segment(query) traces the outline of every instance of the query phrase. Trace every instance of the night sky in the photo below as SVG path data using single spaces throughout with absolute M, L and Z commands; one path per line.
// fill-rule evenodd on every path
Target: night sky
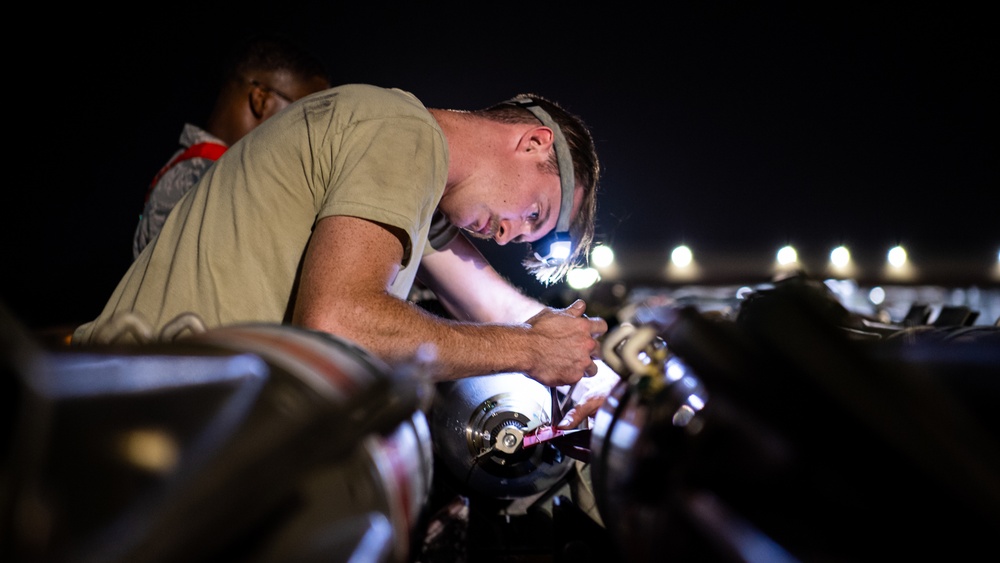
M 859 258 L 881 258 L 889 245 L 904 243 L 914 256 L 938 256 L 993 264 L 1000 246 L 996 132 L 996 33 L 984 9 L 925 5 L 873 6 L 863 3 L 809 3 L 793 8 L 657 4 L 642 8 L 619 3 L 589 7 L 582 3 L 459 4 L 459 11 L 435 2 L 410 2 L 398 7 L 337 7 L 338 2 L 289 2 L 270 5 L 263 12 L 235 5 L 231 10 L 178 5 L 161 15 L 59 13 L 58 23 L 44 24 L 47 13 L 34 16 L 29 44 L 7 49 L 12 62 L 5 95 L 16 129 L 9 134 L 8 160 L 20 181 L 9 183 L 2 299 L 30 327 L 80 323 L 96 316 L 130 262 L 132 235 L 149 181 L 173 151 L 185 120 L 203 124 L 214 96 L 215 74 L 229 44 L 255 31 L 276 31 L 296 37 L 323 57 L 337 82 L 364 82 L 410 90 L 429 107 L 476 109 L 527 91 L 544 95 L 584 118 L 594 134 L 603 168 L 597 238 L 613 246 L 621 257 L 667 251 L 683 241 L 706 254 L 769 254 L 782 243 L 795 243 L 802 253 L 825 254 L 834 244 L 847 243 Z M 506 263 L 512 253 L 495 253 L 499 269 L 533 293 L 539 290 Z

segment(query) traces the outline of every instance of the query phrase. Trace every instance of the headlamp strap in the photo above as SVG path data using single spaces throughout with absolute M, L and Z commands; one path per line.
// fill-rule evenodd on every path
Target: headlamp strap
M 508 103 L 522 107 L 528 110 L 544 125 L 553 131 L 555 138 L 554 143 L 559 172 L 561 187 L 561 200 L 558 220 L 555 229 L 555 233 L 568 233 L 571 221 L 572 207 L 575 184 L 575 178 L 572 158 L 568 144 L 560 127 L 544 109 L 533 98 L 524 97 L 511 99 Z

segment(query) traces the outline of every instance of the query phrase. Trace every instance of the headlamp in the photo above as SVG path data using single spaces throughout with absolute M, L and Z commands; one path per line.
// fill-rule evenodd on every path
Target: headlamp
M 569 232 L 575 183 L 573 163 L 568 144 L 560 127 L 544 109 L 531 97 L 518 97 L 506 102 L 527 109 L 544 125 L 554 132 L 554 145 L 559 172 L 561 188 L 561 200 L 558 219 L 555 229 L 550 233 L 532 244 L 536 258 L 550 266 L 558 265 L 568 259 L 572 252 L 572 240 Z
M 533 244 L 535 258 L 549 266 L 554 266 L 563 263 L 568 259 L 572 252 L 572 243 L 571 238 L 568 232 L 558 232 L 554 231 Z

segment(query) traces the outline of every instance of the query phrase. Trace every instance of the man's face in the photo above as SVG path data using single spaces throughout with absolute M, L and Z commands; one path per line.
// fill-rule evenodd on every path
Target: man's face
M 497 176 L 492 182 L 487 179 L 458 186 L 443 197 L 439 207 L 453 224 L 461 228 L 470 236 L 482 239 L 492 239 L 502 246 L 510 242 L 532 242 L 538 240 L 554 229 L 558 220 L 561 198 L 561 189 L 559 176 L 546 171 L 534 162 L 526 161 Z M 574 199 L 574 209 L 578 209 L 583 190 L 577 187 Z

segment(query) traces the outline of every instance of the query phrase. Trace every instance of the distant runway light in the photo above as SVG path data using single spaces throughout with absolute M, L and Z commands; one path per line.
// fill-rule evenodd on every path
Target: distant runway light
M 675 247 L 671 254 L 671 260 L 674 265 L 681 268 L 689 266 L 691 263 L 693 258 L 693 254 L 689 247 L 683 245 Z
M 590 287 L 600 279 L 600 275 L 595 268 L 576 268 L 571 270 L 567 274 L 567 282 L 570 287 L 574 289 L 584 289 Z
M 777 260 L 779 264 L 784 266 L 793 264 L 797 262 L 797 251 L 791 246 L 784 246 L 777 252 Z
M 881 287 L 876 286 L 871 289 L 869 293 L 869 299 L 873 304 L 878 305 L 882 304 L 886 296 L 885 290 Z
M 894 246 L 888 253 L 887 257 L 889 264 L 896 268 L 899 268 L 906 264 L 907 260 L 907 254 L 904 248 L 900 246 Z
M 602 268 L 609 266 L 614 262 L 614 252 L 610 247 L 603 245 L 598 245 L 591 251 L 591 261 L 595 267 Z
M 833 265 L 838 268 L 844 268 L 850 261 L 850 252 L 845 246 L 838 246 L 831 251 L 830 260 Z

